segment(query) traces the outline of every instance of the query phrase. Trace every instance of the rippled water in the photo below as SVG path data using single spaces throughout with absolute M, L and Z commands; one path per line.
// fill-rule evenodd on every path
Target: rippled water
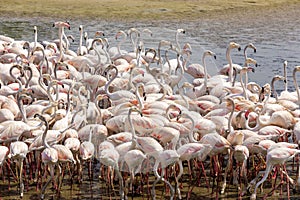
M 300 65 L 300 19 L 298 15 L 299 8 L 295 7 L 289 7 L 282 10 L 279 8 L 274 11 L 254 12 L 254 15 L 251 10 L 239 13 L 233 18 L 223 20 L 225 17 L 207 19 L 186 23 L 176 22 L 123 23 L 109 22 L 98 19 L 88 21 L 70 20 L 71 26 L 71 30 L 65 33 L 72 34 L 76 39 L 71 48 L 76 49 L 79 41 L 79 33 L 78 28 L 80 24 L 84 25 L 84 29 L 91 37 L 97 29 L 104 31 L 110 42 L 110 46 L 116 46 L 117 42 L 114 38 L 115 34 L 118 30 L 127 30 L 133 26 L 139 29 L 148 28 L 153 32 L 153 37 L 147 36 L 144 37 L 146 47 L 157 47 L 160 40 L 166 40 L 175 41 L 175 33 L 178 28 L 184 28 L 187 34 L 179 36 L 179 40 L 182 45 L 188 41 L 193 49 L 193 54 L 191 58 L 192 63 L 201 63 L 202 54 L 204 50 L 208 49 L 214 51 L 217 55 L 217 60 L 211 60 L 207 61 L 208 71 L 211 75 L 215 75 L 221 67 L 227 63 L 225 55 L 227 45 L 232 41 L 239 43 L 243 47 L 251 41 L 257 48 L 257 54 L 248 50 L 248 56 L 257 60 L 260 66 L 256 69 L 255 74 L 249 73 L 250 80 L 257 82 L 261 85 L 271 81 L 272 77 L 277 74 L 283 75 L 283 61 L 288 60 L 288 75 L 291 79 L 292 70 L 295 65 Z M 6 19 L 1 19 L 0 30 L 0 34 L 4 34 L 19 39 L 33 41 L 33 25 L 38 26 L 38 40 L 52 40 L 58 37 L 57 30 L 51 26 L 56 19 Z M 243 52 L 232 50 L 232 56 L 233 62 L 238 64 L 243 65 Z M 127 50 L 132 50 L 131 45 L 129 41 L 122 46 Z M 292 81 L 289 82 L 289 89 L 294 90 Z M 276 84 L 279 90 L 283 88 L 283 84 Z

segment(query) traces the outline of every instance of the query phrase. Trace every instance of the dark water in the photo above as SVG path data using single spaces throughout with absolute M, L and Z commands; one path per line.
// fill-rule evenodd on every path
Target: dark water
M 217 60 L 207 60 L 208 71 L 211 75 L 215 75 L 221 67 L 227 63 L 225 55 L 227 45 L 232 41 L 239 43 L 243 47 L 251 41 L 257 48 L 257 54 L 248 50 L 248 56 L 257 60 L 260 66 L 256 69 L 255 74 L 249 74 L 250 81 L 254 81 L 262 85 L 270 81 L 275 74 L 283 75 L 283 61 L 288 60 L 288 77 L 291 78 L 292 71 L 295 65 L 300 65 L 300 28 L 299 7 L 291 7 L 286 10 L 279 9 L 274 12 L 269 11 L 264 13 L 259 13 L 250 15 L 251 11 L 248 11 L 231 19 L 225 20 L 222 17 L 217 19 L 209 19 L 187 23 L 175 22 L 163 23 L 165 22 L 133 23 L 119 23 L 103 21 L 96 19 L 92 21 L 78 20 L 70 20 L 71 26 L 71 31 L 67 30 L 65 34 L 72 34 L 76 39 L 71 48 L 76 49 L 79 41 L 79 33 L 78 28 L 80 24 L 84 25 L 84 30 L 88 32 L 91 37 L 95 31 L 101 30 L 104 31 L 112 46 L 116 46 L 117 42 L 114 38 L 115 34 L 118 30 L 127 30 L 133 26 L 139 29 L 148 28 L 153 32 L 153 37 L 144 37 L 146 47 L 157 47 L 160 40 L 166 40 L 175 41 L 175 33 L 178 28 L 182 28 L 186 30 L 186 34 L 178 36 L 181 44 L 188 42 L 191 44 L 193 51 L 191 62 L 200 64 L 203 51 L 208 49 L 214 51 L 217 55 Z M 18 40 L 24 40 L 33 41 L 33 27 L 35 24 L 38 28 L 38 40 L 52 40 L 58 37 L 57 30 L 51 26 L 56 19 L 27 19 L 1 18 L 0 33 L 14 38 Z M 46 199 L 118 199 L 118 190 L 114 192 L 108 189 L 106 183 L 98 178 L 99 174 L 99 170 L 94 170 L 94 176 L 92 181 L 88 181 L 86 176 L 84 182 L 80 185 L 73 183 L 72 185 L 67 177 L 64 182 L 61 196 L 57 196 L 53 190 L 48 189 Z M 188 187 L 189 178 L 186 178 L 186 183 L 183 189 L 183 196 L 185 197 L 189 189 L 192 189 L 191 196 L 194 199 L 216 199 L 216 194 L 211 188 L 207 191 L 205 181 L 203 174 L 199 184 L 193 188 Z M 8 193 L 7 182 L 0 182 L 1 191 L 0 199 L 18 199 L 17 184 L 13 180 L 11 189 Z M 28 192 L 25 185 L 24 199 L 39 199 L 38 192 L 35 192 L 35 186 L 27 185 Z M 225 196 L 218 196 L 222 199 L 237 199 L 237 189 L 229 185 Z M 233 62 L 242 65 L 244 58 L 242 52 L 232 51 L 232 56 Z M 144 189 L 143 195 L 138 198 L 134 196 L 134 199 L 150 199 L 147 189 Z M 123 48 L 127 50 L 131 50 L 131 45 L 129 40 L 124 44 Z M 158 199 L 164 199 L 164 195 L 162 191 L 157 191 Z M 275 194 L 274 199 L 286 199 L 285 195 L 277 196 Z M 291 79 L 288 88 L 294 90 Z M 283 89 L 283 85 L 278 84 L 278 89 Z M 249 199 L 248 195 L 243 199 Z M 297 199 L 297 195 L 292 197 Z

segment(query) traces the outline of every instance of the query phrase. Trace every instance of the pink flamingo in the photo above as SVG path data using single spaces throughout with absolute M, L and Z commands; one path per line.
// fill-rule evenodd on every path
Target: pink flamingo
M 21 199 L 23 197 L 24 187 L 22 175 L 23 173 L 23 163 L 26 158 L 28 151 L 28 147 L 26 143 L 22 141 L 15 141 L 10 144 L 10 152 L 8 156 L 10 158 L 13 160 L 15 160 L 19 165 L 19 177 L 20 191 L 20 195 Z
M 266 162 L 266 170 L 264 171 L 264 175 L 262 179 L 255 185 L 255 187 L 254 191 L 251 196 L 251 200 L 257 199 L 256 198 L 257 192 L 257 188 L 266 180 L 270 172 L 274 166 L 275 165 L 281 165 L 285 164 L 288 160 L 290 160 L 294 157 L 299 153 L 300 153 L 300 150 L 283 147 L 284 148 L 276 148 L 272 150 L 267 153 Z M 254 184 L 252 180 L 250 184 Z M 285 172 L 287 176 L 288 176 L 287 172 Z M 289 191 L 288 193 L 288 199 L 289 197 Z M 255 178 L 254 181 L 256 180 Z
M 58 161 L 58 154 L 57 150 L 56 150 L 49 145 L 46 139 L 47 133 L 49 129 L 49 125 L 47 121 L 43 116 L 39 114 L 35 114 L 34 118 L 38 118 L 44 123 L 46 127 L 42 135 L 42 138 L 43 144 L 45 148 L 42 152 L 41 154 L 42 160 L 42 162 L 50 167 L 50 173 L 51 177 L 49 179 L 43 187 L 41 193 L 41 199 L 44 199 L 45 191 L 47 187 L 51 180 L 52 179 L 55 185 L 54 172 L 54 168 Z
M 204 144 L 192 142 L 193 143 L 188 143 L 181 146 L 177 149 L 177 153 L 180 155 L 178 163 L 179 165 L 179 170 L 180 170 L 176 178 L 176 190 L 178 194 L 179 199 L 182 199 L 179 185 L 179 181 L 183 173 L 183 167 L 182 162 L 184 161 L 188 161 L 188 164 L 190 160 L 195 158 L 199 158 L 200 161 L 205 160 L 206 156 L 208 155 L 212 148 L 213 147 L 209 144 Z M 190 169 L 190 163 L 188 166 L 189 166 Z M 191 172 L 191 169 L 188 170 Z
M 89 175 L 91 175 L 92 171 L 92 159 L 95 154 L 95 147 L 93 143 L 92 142 L 92 136 L 94 132 L 92 125 L 91 128 L 88 141 L 84 141 L 80 144 L 79 151 L 79 155 L 82 160 L 85 161 L 89 160 Z

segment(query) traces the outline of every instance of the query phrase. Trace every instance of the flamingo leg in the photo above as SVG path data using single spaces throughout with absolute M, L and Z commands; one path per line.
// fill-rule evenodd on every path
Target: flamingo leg
M 156 194 L 155 189 L 156 184 L 161 180 L 162 180 L 162 175 L 161 177 L 158 173 L 158 167 L 159 163 L 157 160 L 154 166 L 154 174 L 157 179 L 155 181 L 152 186 L 152 196 L 153 200 L 157 199 L 156 198 Z
M 204 176 L 206 183 L 208 191 L 209 189 L 209 182 L 206 175 L 206 170 L 205 169 L 202 161 L 200 161 L 200 162 Z
M 300 183 L 300 160 L 299 162 L 300 158 L 299 160 L 299 155 L 297 155 L 297 183 L 299 187 Z
M 24 158 L 21 158 L 20 161 L 20 178 L 19 176 L 20 180 L 20 196 L 22 199 L 23 195 L 24 187 L 22 176 L 23 168 L 23 164 Z
M 44 186 L 43 187 L 41 193 L 41 199 L 44 199 L 45 193 L 45 191 L 47 187 L 51 181 L 51 179 L 54 183 L 55 185 L 54 170 L 54 165 L 50 164 L 49 168 L 50 166 L 50 176 L 48 180 Z
M 228 172 L 231 166 L 232 160 L 232 153 L 228 148 L 228 154 L 229 156 L 227 165 L 225 171 L 224 176 L 224 180 L 221 190 L 221 194 L 224 194 L 225 193 L 226 185 L 226 181 Z
M 264 175 L 261 181 L 258 182 L 255 187 L 253 194 L 251 196 L 251 200 L 252 200 L 256 199 L 257 189 L 267 178 L 273 166 L 273 165 L 267 163 L 267 167 L 264 173 Z
M 179 180 L 181 177 L 183 173 L 183 167 L 182 162 L 180 159 L 178 163 L 179 165 L 179 173 L 176 178 L 176 190 L 178 194 L 178 198 L 181 199 L 182 199 L 181 193 L 179 185 Z
M 37 159 L 37 166 L 35 174 L 36 174 L 34 182 L 35 181 L 37 183 L 36 188 L 37 191 L 39 187 L 39 179 L 41 176 L 41 161 L 40 154 L 36 155 L 38 154 L 36 152 L 35 156 Z
M 243 163 L 242 167 L 242 171 L 244 179 L 244 184 L 246 185 L 244 185 L 244 189 L 242 193 L 242 197 L 245 193 L 246 195 L 247 187 L 245 187 L 246 186 L 248 185 L 247 173 L 246 168 L 247 162 L 246 159 Z
M 117 175 L 119 179 L 120 187 L 119 191 L 121 199 L 124 199 L 124 189 L 123 178 L 119 169 L 118 168 L 117 166 L 115 170 Z

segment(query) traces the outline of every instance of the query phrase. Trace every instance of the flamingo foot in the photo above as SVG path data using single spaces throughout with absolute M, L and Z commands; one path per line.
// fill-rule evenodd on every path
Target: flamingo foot
M 224 194 L 225 193 L 226 183 L 225 181 L 222 186 L 221 192 L 219 193 Z
M 255 183 L 255 181 L 253 180 L 248 184 L 247 189 L 247 190 L 250 194 L 250 191 Z
M 247 194 L 247 190 L 243 190 L 245 191 L 242 191 L 241 195 L 242 197 L 246 195 Z
M 250 198 L 252 200 L 256 200 L 256 194 L 252 194 Z
M 235 186 L 239 185 L 238 180 L 235 178 L 234 177 L 233 184 L 233 185 L 237 185 Z
M 24 184 L 21 184 L 20 187 L 20 198 L 23 198 Z

